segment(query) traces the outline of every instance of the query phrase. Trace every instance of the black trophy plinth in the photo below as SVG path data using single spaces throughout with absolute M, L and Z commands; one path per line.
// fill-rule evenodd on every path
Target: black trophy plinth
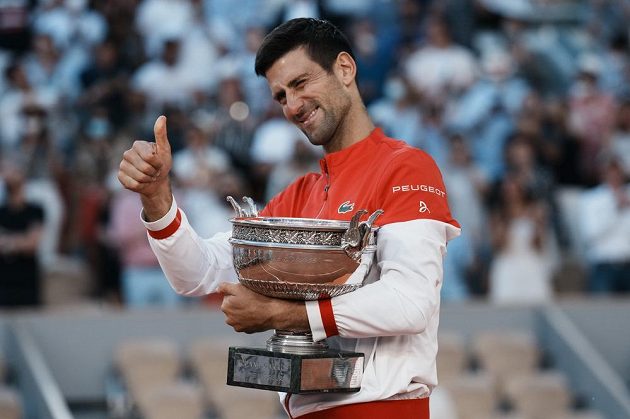
M 291 393 L 355 392 L 359 391 L 363 372 L 364 355 L 360 353 L 331 350 L 314 354 L 302 354 L 279 352 L 261 348 L 229 347 L 229 354 L 227 384 L 237 386 Z

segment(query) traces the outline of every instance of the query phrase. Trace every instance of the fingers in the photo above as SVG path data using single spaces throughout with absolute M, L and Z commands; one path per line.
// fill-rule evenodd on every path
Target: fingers
M 132 147 L 123 154 L 123 158 L 119 166 L 118 178 L 122 185 L 133 191 L 140 192 L 149 184 L 153 183 L 160 177 L 162 170 L 163 162 L 155 153 L 155 144 L 149 143 L 145 141 L 135 141 Z
M 159 173 L 164 163 L 153 153 L 154 146 L 150 143 L 142 141 L 136 141 L 132 148 L 123 153 L 123 159 L 121 162 L 121 167 L 124 163 L 142 173 L 150 177 L 156 177 Z
M 221 293 L 225 296 L 226 295 L 235 295 L 237 291 L 238 287 L 238 285 L 225 282 L 222 283 L 221 282 L 217 288 L 217 292 Z
M 154 135 L 158 154 L 162 154 L 165 153 L 170 154 L 171 150 L 169 141 L 167 135 L 166 118 L 163 114 L 157 118 L 157 119 L 154 125 Z
M 132 164 L 126 160 L 122 160 L 120 164 L 119 169 L 119 173 L 120 173 L 139 183 L 148 183 L 153 182 L 158 179 L 159 171 L 147 164 L 146 167 L 145 172 Z

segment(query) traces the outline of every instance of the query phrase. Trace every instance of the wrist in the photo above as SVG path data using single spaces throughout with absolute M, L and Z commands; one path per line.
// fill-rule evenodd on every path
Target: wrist
M 173 202 L 173 198 L 170 186 L 171 185 L 167 183 L 164 188 L 161 188 L 161 191 L 152 195 L 141 194 L 140 196 L 146 221 L 150 222 L 159 220 L 167 214 L 171 207 Z
M 278 330 L 284 330 L 296 332 L 310 331 L 308 319 L 304 302 L 279 299 L 273 299 L 273 301 L 270 319 L 271 319 L 271 328 Z

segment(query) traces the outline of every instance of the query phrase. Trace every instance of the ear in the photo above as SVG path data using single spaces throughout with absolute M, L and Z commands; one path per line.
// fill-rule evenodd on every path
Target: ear
M 345 52 L 340 52 L 337 57 L 334 66 L 335 72 L 337 76 L 340 80 L 345 86 L 349 86 L 356 81 L 355 80 L 357 69 L 356 62 L 349 53 Z

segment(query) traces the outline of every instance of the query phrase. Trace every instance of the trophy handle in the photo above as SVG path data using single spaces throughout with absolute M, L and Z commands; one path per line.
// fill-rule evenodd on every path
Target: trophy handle
M 244 209 L 246 216 L 251 217 L 258 217 L 259 215 L 257 207 L 253 199 L 249 197 L 246 196 L 241 199 L 247 204 L 247 208 Z
M 362 239 L 362 235 L 360 229 L 359 220 L 361 216 L 367 213 L 367 210 L 363 209 L 356 212 L 351 219 L 349 226 L 342 238 L 342 246 L 345 250 L 349 248 L 355 248 L 361 243 Z
M 226 198 L 227 200 L 232 206 L 235 212 L 236 217 L 239 218 L 244 217 L 245 213 L 243 209 L 241 207 L 232 196 L 227 196 Z
M 372 234 L 372 227 L 375 221 L 378 217 L 384 213 L 383 209 L 378 209 L 371 214 L 367 221 L 360 223 L 359 227 L 361 228 L 362 232 L 361 248 L 365 248 L 370 242 Z
M 249 217 L 258 217 L 259 215 L 258 210 L 255 203 L 252 198 L 248 197 L 242 197 L 243 201 L 246 205 L 246 208 L 241 207 L 232 196 L 227 196 L 227 200 L 232 206 L 235 212 L 236 218 Z
M 347 229 L 342 238 L 342 247 L 348 256 L 350 256 L 353 260 L 358 261 L 361 259 L 362 250 L 368 245 L 373 238 L 372 227 L 375 221 L 384 211 L 381 209 L 376 210 L 369 216 L 368 220 L 361 222 L 359 220 L 367 211 L 363 209 L 356 212 L 353 216 Z

